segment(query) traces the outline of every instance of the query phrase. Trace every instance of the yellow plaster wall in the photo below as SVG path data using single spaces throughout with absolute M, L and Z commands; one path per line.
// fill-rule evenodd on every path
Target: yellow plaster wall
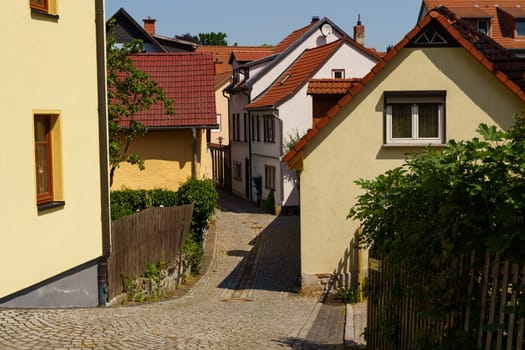
M 513 114 L 524 110 L 525 105 L 490 73 L 461 48 L 437 49 L 404 49 L 348 104 L 332 120 L 305 148 L 304 169 L 301 174 L 301 245 L 302 271 L 304 275 L 338 272 L 338 266 L 345 265 L 344 258 L 359 223 L 346 220 L 347 213 L 362 190 L 353 182 L 360 178 L 371 179 L 387 170 L 402 164 L 406 152 L 419 150 L 414 148 L 383 148 L 383 92 L 397 90 L 446 90 L 446 139 L 466 139 L 476 136 L 475 130 L 481 122 L 507 129 L 513 122 Z
M 0 187 L 2 198 L 0 209 L 2 220 L 0 232 L 0 275 L 4 277 L 0 287 L 0 298 L 44 280 L 100 256 L 102 249 L 98 129 L 98 117 L 95 18 L 95 6 L 93 1 L 73 1 L 57 0 L 57 12 L 59 20 L 31 14 L 28 0 L 16 1 L 1 1 L 0 12 L 6 14 L 0 23 L 3 44 L 1 72 L 2 118 L 3 135 L 0 139 L 0 161 L 2 172 Z M 65 202 L 64 208 L 41 213 L 37 212 L 36 197 L 33 116 L 34 111 L 58 113 L 61 140 L 52 147 L 60 147 L 61 166 L 60 175 L 62 198 Z
M 132 189 L 146 189 L 163 188 L 176 191 L 182 183 L 191 177 L 192 151 L 192 133 L 191 129 L 176 131 L 150 131 L 145 135 L 133 141 L 130 148 L 130 152 L 137 153 L 145 162 L 145 170 L 141 171 L 135 166 L 122 162 L 120 166 L 115 172 L 112 190 L 117 190 L 124 187 Z M 197 164 L 197 178 L 203 178 L 206 171 L 206 165 L 201 163 L 202 155 L 206 155 L 206 136 L 204 130 L 197 130 L 198 153 Z

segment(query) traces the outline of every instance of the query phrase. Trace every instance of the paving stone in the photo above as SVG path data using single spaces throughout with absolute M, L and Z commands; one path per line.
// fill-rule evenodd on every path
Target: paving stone
M 136 306 L 86 309 L 0 309 L 0 349 L 36 349 L 40 347 L 48 349 L 281 349 L 310 349 L 315 343 L 334 345 L 343 342 L 339 324 L 340 312 L 329 309 L 319 313 L 319 321 L 314 321 L 320 308 L 316 300 L 296 294 L 299 274 L 299 218 L 295 216 L 278 217 L 262 213 L 250 203 L 235 198 L 227 194 L 221 194 L 221 210 L 217 210 L 213 234 L 214 240 L 209 246 L 213 253 L 206 272 L 184 296 L 170 300 Z

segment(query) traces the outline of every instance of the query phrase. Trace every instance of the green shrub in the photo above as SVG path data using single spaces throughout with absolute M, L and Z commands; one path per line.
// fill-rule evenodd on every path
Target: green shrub
M 120 218 L 151 207 L 158 207 L 163 206 L 168 207 L 177 205 L 177 193 L 173 191 L 163 189 L 145 190 L 138 190 L 124 189 L 111 192 L 111 216 L 113 221 Z
M 336 290 L 335 298 L 341 302 L 345 304 L 354 304 L 359 302 L 360 300 L 360 294 L 359 287 L 355 286 L 351 288 L 344 288 L 344 287 Z
M 200 266 L 203 260 L 204 254 L 204 250 L 201 243 L 193 241 L 189 236 L 183 247 L 183 255 L 185 271 L 189 269 L 192 275 L 198 275 L 200 272 Z
M 194 203 L 193 216 L 190 232 L 192 241 L 201 243 L 203 240 L 203 235 L 208 225 L 208 220 L 213 213 L 218 199 L 218 194 L 214 183 L 210 180 L 201 180 L 189 179 L 181 186 L 177 192 L 177 205 L 180 205 Z

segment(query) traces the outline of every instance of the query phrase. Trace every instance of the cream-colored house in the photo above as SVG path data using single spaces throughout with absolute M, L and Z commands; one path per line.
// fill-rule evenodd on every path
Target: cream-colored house
M 0 209 L 2 220 L 0 255 L 0 307 L 96 306 L 99 302 L 98 269 L 98 265 L 108 253 L 109 224 L 108 204 L 105 67 L 104 1 L 22 0 L 1 2 L 0 12 L 6 15 L 0 25 L 4 48 L 2 56 L 3 131 L 0 156 L 3 170 L 1 189 L 3 200 Z
M 366 273 L 366 256 L 360 256 L 353 248 L 353 240 L 360 223 L 346 219 L 349 210 L 363 191 L 354 181 L 361 178 L 371 179 L 388 170 L 402 164 L 407 152 L 416 152 L 429 145 L 436 148 L 445 147 L 449 139 L 469 139 L 477 135 L 475 131 L 481 122 L 507 129 L 513 124 L 513 116 L 525 109 L 524 77 L 525 65 L 510 53 L 487 36 L 473 31 L 449 11 L 443 9 L 430 11 L 406 37 L 396 46 L 316 124 L 284 159 L 290 167 L 300 169 L 301 241 L 301 268 L 304 285 L 316 284 L 320 278 L 336 275 L 341 280 L 356 280 L 361 260 Z

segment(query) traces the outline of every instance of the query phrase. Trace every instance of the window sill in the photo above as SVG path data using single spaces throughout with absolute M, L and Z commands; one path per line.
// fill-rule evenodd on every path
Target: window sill
M 31 14 L 36 16 L 40 16 L 44 18 L 51 19 L 56 21 L 59 19 L 59 15 L 51 14 L 43 10 L 40 10 L 35 8 L 31 8 Z
M 447 144 L 427 143 L 387 143 L 382 145 L 382 147 L 389 148 L 408 148 L 406 147 L 413 148 L 424 148 L 431 147 L 442 148 L 447 147 Z
M 63 208 L 65 205 L 65 201 L 51 201 L 53 202 L 48 202 L 40 204 L 37 204 L 38 211 L 41 212 L 45 211 L 59 208 Z

